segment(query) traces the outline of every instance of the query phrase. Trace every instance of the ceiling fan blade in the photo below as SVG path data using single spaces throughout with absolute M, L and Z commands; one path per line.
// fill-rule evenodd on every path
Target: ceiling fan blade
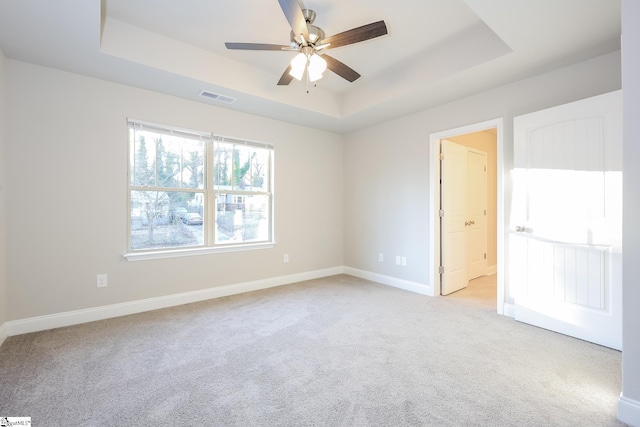
M 326 60 L 327 64 L 327 68 L 350 82 L 357 80 L 361 75 L 348 66 L 336 59 L 328 55 L 325 54 L 321 56 Z
M 294 77 L 289 74 L 289 73 L 291 69 L 291 65 L 289 65 L 282 75 L 280 79 L 277 84 L 278 85 L 288 85 L 292 81 Z
M 306 22 L 301 8 L 297 0 L 278 0 L 281 8 L 296 37 L 303 36 L 305 40 L 309 40 L 309 36 Z
M 246 43 L 226 42 L 225 45 L 227 49 L 244 50 L 274 50 L 278 51 L 285 50 L 290 50 L 291 47 L 286 45 L 265 44 L 255 43 Z
M 323 44 L 330 43 L 329 48 L 334 48 L 356 43 L 364 41 L 387 34 L 387 28 L 384 21 L 378 21 L 337 34 L 326 38 L 318 42 L 318 44 Z

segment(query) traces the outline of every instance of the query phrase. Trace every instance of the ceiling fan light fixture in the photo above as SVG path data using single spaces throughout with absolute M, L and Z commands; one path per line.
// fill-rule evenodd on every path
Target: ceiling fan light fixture
M 323 73 L 327 68 L 349 82 L 353 82 L 361 76 L 354 70 L 331 56 L 325 54 L 323 59 L 317 55 L 326 49 L 350 45 L 388 34 L 386 24 L 382 20 L 335 34 L 327 38 L 323 30 L 313 24 L 316 16 L 315 11 L 301 7 L 298 0 L 277 0 L 291 29 L 290 34 L 290 42 L 289 46 L 263 43 L 247 43 L 229 42 L 225 43 L 226 49 L 247 50 L 293 51 L 300 52 L 287 68 L 278 81 L 278 86 L 289 85 L 294 78 L 301 81 L 305 73 L 307 74 L 307 88 L 309 82 L 313 82 L 323 77 Z
M 303 53 L 299 53 L 291 60 L 291 69 L 289 74 L 298 80 L 301 81 L 308 61 L 307 56 Z
M 327 62 L 323 58 L 316 54 L 310 55 L 308 67 L 309 79 L 312 82 L 316 81 L 322 78 L 322 73 L 326 70 L 327 66 Z

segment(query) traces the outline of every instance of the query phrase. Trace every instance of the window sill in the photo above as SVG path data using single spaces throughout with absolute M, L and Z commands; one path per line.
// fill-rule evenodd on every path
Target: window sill
M 246 244 L 228 246 L 208 247 L 168 250 L 161 251 L 143 252 L 126 253 L 122 256 L 129 261 L 141 261 L 145 260 L 169 258 L 193 256 L 219 253 L 238 252 L 253 250 L 269 249 L 275 247 L 275 243 L 271 242 L 266 243 Z

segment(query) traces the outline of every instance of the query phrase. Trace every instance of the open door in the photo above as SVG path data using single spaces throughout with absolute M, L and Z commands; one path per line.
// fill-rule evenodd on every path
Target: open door
M 515 319 L 521 321 L 616 349 L 621 349 L 622 312 L 621 295 L 622 262 L 621 257 L 622 219 L 622 110 L 621 91 L 603 95 L 514 118 L 514 144 L 513 199 L 509 244 L 509 285 L 515 292 Z
M 467 148 L 467 204 L 466 208 L 467 212 L 466 230 L 467 238 L 467 278 L 470 280 L 486 275 L 487 229 L 487 153 L 473 148 Z
M 464 288 L 468 286 L 467 267 L 466 219 L 467 187 L 467 147 L 442 139 L 441 144 L 441 209 L 441 294 L 446 295 Z

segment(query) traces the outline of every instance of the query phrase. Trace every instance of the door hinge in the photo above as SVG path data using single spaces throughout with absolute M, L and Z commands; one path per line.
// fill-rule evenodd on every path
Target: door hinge
M 441 152 L 439 156 L 440 160 L 444 160 L 444 153 Z
M 440 209 L 439 211 L 439 215 L 441 218 L 444 217 L 444 210 Z
M 444 274 L 444 268 L 443 266 L 439 266 L 439 274 Z
M 484 166 L 484 172 L 486 172 L 486 166 Z
M 484 259 L 488 258 L 487 257 L 485 252 L 484 255 Z
M 486 209 L 484 209 L 484 214 L 486 217 Z

